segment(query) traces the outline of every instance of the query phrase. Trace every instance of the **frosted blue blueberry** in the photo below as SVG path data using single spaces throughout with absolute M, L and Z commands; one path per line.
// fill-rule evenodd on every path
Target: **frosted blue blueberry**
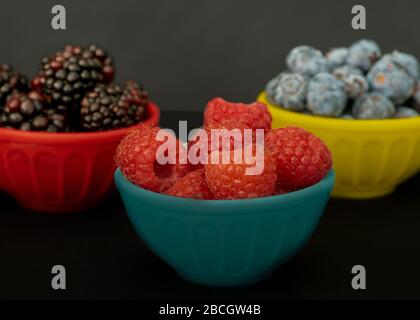
M 290 51 L 286 59 L 286 63 L 288 67 L 292 72 L 299 73 L 312 77 L 318 73 L 328 71 L 328 64 L 326 58 L 322 55 L 321 51 L 309 46 L 298 46 Z
M 274 96 L 274 92 L 276 87 L 277 87 L 278 83 L 278 76 L 276 77 L 271 79 L 267 84 L 265 88 L 265 90 L 267 97 L 270 101 L 271 102 L 275 103 L 275 102 L 272 97 Z
M 352 113 L 355 118 L 360 119 L 382 119 L 394 117 L 393 116 L 395 112 L 395 107 L 392 101 L 380 93 L 376 92 L 370 92 L 365 95 L 358 98 L 355 102 L 353 106 Z
M 417 79 L 419 75 L 419 64 L 417 59 L 413 56 L 409 54 L 400 52 L 395 50 L 390 54 L 389 55 L 393 62 L 398 65 L 406 71 L 412 78 Z
M 268 92 L 271 100 L 276 104 L 286 109 L 297 111 L 303 111 L 306 107 L 306 98 L 309 79 L 305 76 L 301 74 L 297 73 L 283 72 L 276 78 L 269 82 L 266 92 Z
M 409 99 L 413 92 L 415 84 L 414 79 L 401 67 L 392 61 L 388 56 L 384 56 L 386 57 L 380 60 L 372 67 L 367 76 L 371 89 L 381 93 L 390 99 L 396 104 L 402 104 Z
M 415 109 L 419 112 L 420 112 L 420 78 L 416 83 L 413 94 L 413 105 Z
M 333 69 L 332 73 L 337 79 L 342 80 L 350 75 L 358 75 L 363 76 L 364 74 L 360 69 L 349 65 L 344 65 Z
M 340 116 L 341 119 L 352 120 L 356 119 L 350 114 L 344 114 Z
M 348 97 L 354 99 L 366 93 L 369 89 L 369 85 L 363 73 L 360 69 L 348 65 L 344 65 L 333 70 L 332 74 L 339 80 L 343 81 Z
M 347 64 L 348 64 L 361 69 L 365 71 L 369 70 L 372 65 L 379 59 L 381 55 L 381 51 L 379 47 L 375 41 L 363 39 L 356 42 L 350 47 L 349 52 L 347 59 Z
M 328 65 L 331 70 L 341 66 L 345 64 L 348 56 L 349 50 L 348 48 L 344 47 L 340 47 L 336 48 L 333 48 L 328 51 L 325 55 Z
M 364 76 L 360 75 L 350 74 L 342 80 L 344 83 L 346 92 L 349 98 L 355 99 L 363 95 L 369 90 L 369 86 L 368 82 Z
M 337 117 L 341 115 L 346 106 L 347 100 L 347 96 L 345 91 L 345 87 L 342 81 L 338 80 L 332 75 L 328 73 L 319 73 L 311 80 L 308 88 L 307 103 L 307 107 L 314 115 L 333 116 Z
M 415 117 L 419 116 L 419 113 L 415 110 L 412 108 L 405 106 L 400 106 L 396 108 L 396 111 L 394 115 L 394 118 L 408 118 Z

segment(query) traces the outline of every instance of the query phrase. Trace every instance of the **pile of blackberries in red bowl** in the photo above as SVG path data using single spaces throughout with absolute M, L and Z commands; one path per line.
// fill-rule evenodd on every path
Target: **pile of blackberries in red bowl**
M 23 206 L 33 210 L 52 213 L 59 213 L 86 210 L 100 203 L 114 187 L 112 178 L 115 166 L 113 157 L 118 143 L 127 132 L 141 124 L 157 125 L 159 121 L 160 112 L 158 107 L 149 99 L 147 91 L 134 81 L 127 81 L 122 85 L 113 83 L 115 67 L 112 59 L 103 48 L 93 45 L 84 47 L 70 45 L 57 52 L 43 57 L 38 72 L 31 80 L 8 65 L 0 65 L 0 189 L 15 198 Z

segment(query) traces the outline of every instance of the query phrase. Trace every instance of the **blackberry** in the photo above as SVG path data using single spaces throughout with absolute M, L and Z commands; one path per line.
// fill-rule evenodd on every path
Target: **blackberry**
M 15 93 L 10 96 L 9 97 L 3 109 L 0 113 L 0 127 L 13 128 L 28 131 L 62 132 L 67 131 L 66 117 L 64 111 L 65 109 L 62 105 L 55 108 L 50 108 L 48 107 L 44 98 L 39 92 L 32 91 L 26 94 L 24 93 Z
M 14 70 L 11 66 L 3 63 L 0 67 L 0 110 L 5 103 L 7 98 L 11 93 L 15 91 L 19 91 L 26 92 L 28 88 L 28 83 L 27 78 L 18 72 Z
M 94 88 L 97 84 L 102 83 L 106 84 L 112 81 L 114 74 L 114 69 L 112 60 L 107 54 L 105 50 L 96 46 L 92 45 L 86 48 L 78 46 L 67 46 L 61 51 L 57 52 L 51 56 L 47 56 L 41 59 L 41 68 L 37 76 L 33 79 L 32 84 L 33 88 L 43 93 L 52 105 L 59 105 L 72 106 L 79 103 L 85 94 Z
M 80 111 L 81 119 L 81 125 L 83 130 L 91 131 L 106 130 L 131 126 L 145 119 L 146 115 L 146 109 L 148 102 L 148 92 L 131 80 L 127 82 L 123 89 L 118 85 L 114 84 L 108 85 L 97 85 L 94 90 L 86 94 L 81 103 L 82 107 Z

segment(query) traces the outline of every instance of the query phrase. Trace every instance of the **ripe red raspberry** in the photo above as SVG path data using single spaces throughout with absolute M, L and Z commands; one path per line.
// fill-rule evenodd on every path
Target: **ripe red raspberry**
M 273 194 L 274 195 L 279 195 L 289 193 L 286 191 L 281 189 L 280 187 L 276 186 L 275 190 Z
M 227 200 L 237 199 L 252 198 L 269 196 L 274 193 L 276 184 L 277 177 L 275 164 L 270 156 L 262 150 L 259 150 L 254 147 L 253 156 L 256 156 L 256 150 L 264 152 L 260 164 L 263 168 L 259 174 L 251 175 L 245 169 L 255 167 L 255 163 L 251 165 L 246 163 L 251 163 L 251 158 L 241 150 L 237 150 L 226 153 L 215 151 L 211 153 L 209 163 L 205 165 L 206 177 L 208 186 L 216 199 L 229 199 Z M 243 156 L 241 163 L 234 161 L 237 155 Z
M 203 167 L 203 163 L 207 162 L 208 157 L 212 151 L 219 150 L 219 151 L 226 150 L 233 150 L 236 148 L 243 148 L 244 145 L 251 143 L 255 143 L 256 139 L 256 130 L 251 129 L 243 125 L 231 123 L 226 123 L 226 124 L 215 126 L 211 128 L 204 128 L 203 131 L 197 132 L 188 143 L 189 157 L 195 156 L 198 159 L 200 159 L 199 163 L 190 163 L 191 169 L 195 170 Z M 209 151 L 205 155 L 201 156 L 201 151 L 205 150 Z M 212 141 L 216 137 L 214 142 Z M 245 131 L 247 129 L 250 131 Z
M 221 98 L 213 98 L 207 105 L 204 114 L 204 125 L 207 127 L 216 127 L 228 123 L 238 124 L 254 129 L 270 129 L 272 120 L 271 115 L 268 111 L 266 105 L 260 102 L 256 102 L 249 104 L 228 102 Z
M 204 169 L 200 169 L 188 173 L 183 177 L 173 184 L 165 193 L 172 196 L 187 198 L 198 199 L 210 200 L 214 198 L 207 185 Z
M 287 192 L 304 188 L 312 185 L 323 179 L 332 166 L 332 156 L 330 151 L 323 141 L 304 129 L 293 127 L 274 129 L 266 135 L 265 142 L 265 147 L 274 159 L 277 169 L 277 189 Z
M 169 152 L 164 154 L 170 159 L 170 163 L 164 165 L 159 162 L 157 153 L 160 146 L 165 142 L 156 140 L 156 137 L 161 128 L 142 125 L 137 129 L 130 132 L 120 143 L 117 149 L 116 156 L 116 161 L 117 165 L 128 180 L 141 187 L 156 192 L 162 192 L 168 189 L 176 181 L 187 173 L 188 169 L 188 165 L 180 164 L 180 156 L 186 156 L 186 150 L 182 150 L 181 154 L 178 152 L 179 142 L 174 136 L 173 139 L 177 146 L 176 152 L 176 156 Z

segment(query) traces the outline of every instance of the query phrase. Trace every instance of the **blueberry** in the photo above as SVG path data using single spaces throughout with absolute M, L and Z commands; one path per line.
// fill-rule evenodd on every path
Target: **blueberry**
M 348 97 L 355 99 L 360 96 L 367 92 L 369 88 L 368 82 L 364 76 L 362 71 L 359 69 L 348 65 L 344 65 L 333 70 L 333 75 L 339 80 L 343 81 Z
M 396 108 L 396 111 L 394 115 L 394 118 L 407 118 L 416 117 L 420 115 L 419 113 L 412 108 L 405 106 L 400 106 Z
M 354 103 L 352 113 L 355 118 L 360 119 L 378 119 L 391 118 L 395 112 L 395 108 L 393 102 L 385 96 L 380 93 L 376 92 L 371 92 L 358 98 Z
M 412 94 L 414 89 L 415 83 L 414 79 L 408 75 L 406 71 L 390 59 L 389 56 L 385 56 L 374 65 L 367 75 L 368 80 L 372 90 L 380 92 L 397 104 L 403 104 Z
M 275 88 L 277 87 L 278 83 L 278 78 L 279 76 L 276 77 L 271 79 L 267 84 L 265 88 L 265 90 L 267 97 L 271 102 L 275 103 L 274 99 L 271 97 L 274 97 L 275 93 Z
M 328 64 L 326 58 L 322 55 L 321 51 L 309 46 L 298 46 L 290 51 L 286 59 L 286 63 L 289 69 L 293 72 L 300 73 L 311 77 L 318 73 L 328 71 Z
M 340 116 L 341 119 L 352 120 L 356 119 L 350 114 L 344 114 Z
M 342 80 L 344 83 L 346 92 L 349 98 L 355 99 L 363 95 L 369 90 L 369 86 L 368 82 L 364 76 L 360 75 L 351 74 Z
M 297 111 L 303 111 L 306 107 L 306 97 L 308 85 L 309 81 L 307 77 L 297 73 L 283 72 L 274 79 L 269 82 L 267 86 L 266 91 L 271 101 L 278 105 L 282 106 L 286 109 Z
M 326 53 L 325 55 L 328 65 L 330 69 L 334 69 L 341 66 L 345 64 L 348 56 L 349 50 L 348 48 L 344 47 L 340 47 L 338 48 L 333 48 Z
M 406 71 L 412 78 L 417 79 L 419 75 L 419 64 L 417 59 L 413 56 L 409 54 L 400 52 L 395 50 L 389 55 L 393 62 L 398 65 Z
M 419 112 L 420 112 L 420 79 L 418 80 L 417 80 L 413 93 L 413 105 L 415 109 Z
M 342 80 L 350 75 L 358 75 L 363 76 L 363 72 L 358 68 L 348 65 L 343 65 L 343 66 L 333 69 L 332 73 L 337 79 Z
M 313 114 L 325 116 L 340 116 L 345 108 L 347 101 L 347 96 L 345 91 L 345 87 L 342 81 L 336 79 L 333 75 L 326 73 L 319 73 L 311 80 L 308 89 L 307 102 L 307 107 Z
M 363 39 L 356 42 L 350 47 L 349 52 L 347 59 L 347 63 L 352 66 L 357 67 L 365 71 L 369 70 L 372 65 L 379 59 L 381 55 L 381 51 L 379 47 L 375 41 Z

